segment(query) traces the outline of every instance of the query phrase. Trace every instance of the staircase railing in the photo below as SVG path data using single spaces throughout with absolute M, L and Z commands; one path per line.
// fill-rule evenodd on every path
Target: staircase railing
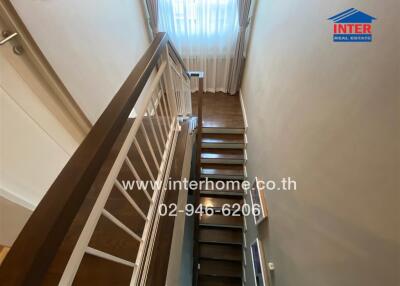
M 174 147 L 180 119 L 191 115 L 190 76 L 182 60 L 165 33 L 158 33 L 148 49 L 91 130 L 52 185 L 26 224 L 0 268 L 0 285 L 34 285 L 41 284 L 52 263 L 71 228 L 77 221 L 81 223 L 81 227 L 71 248 L 59 281 L 60 285 L 71 285 L 84 255 L 89 254 L 119 263 L 132 268 L 131 286 L 139 283 L 141 269 L 145 266 L 145 252 L 151 246 L 152 226 L 157 208 L 165 188 L 169 170 L 169 157 Z M 101 216 L 124 231 L 140 244 L 138 253 L 135 261 L 129 261 L 89 246 L 89 241 Z M 125 190 L 118 178 L 122 165 L 126 164 L 137 182 L 142 180 L 137 171 L 137 163 L 144 165 L 149 177 L 155 186 L 152 193 L 145 191 L 150 205 L 147 214 L 142 211 L 141 207 Z M 112 188 L 117 188 L 135 210 L 145 221 L 144 230 L 140 236 L 104 208 Z M 126 127 L 129 131 L 123 139 L 117 152 L 114 156 L 112 164 L 106 164 Z M 139 159 L 135 160 L 130 159 L 129 151 L 133 146 L 139 155 Z M 138 143 L 137 132 L 141 132 L 145 142 Z M 149 164 L 156 165 L 156 172 Z M 93 200 L 88 200 L 88 196 L 94 196 Z M 149 141 L 151 136 L 153 144 Z M 130 118 L 135 113 L 134 119 Z

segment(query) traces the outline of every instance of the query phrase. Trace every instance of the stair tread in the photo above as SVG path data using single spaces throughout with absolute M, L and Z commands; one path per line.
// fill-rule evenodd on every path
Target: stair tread
M 242 230 L 238 229 L 228 228 L 223 229 L 200 226 L 199 231 L 199 241 L 202 242 L 215 243 L 228 244 L 232 244 L 241 245 L 242 243 Z
M 232 206 L 237 203 L 241 205 L 243 204 L 243 201 L 241 197 L 226 198 L 216 197 L 201 195 L 200 202 L 200 204 L 206 207 L 215 208 L 222 208 L 224 204 L 229 204 L 227 205 Z
M 202 215 L 200 218 L 200 225 L 214 226 L 217 227 L 224 227 L 241 228 L 243 224 L 243 218 L 240 216 L 227 216 L 220 214 L 214 214 L 212 215 Z
M 220 277 L 204 276 L 200 275 L 199 278 L 198 282 L 198 286 L 242 286 L 242 284 L 241 279 L 229 277 Z
M 199 250 L 200 257 L 203 258 L 222 260 L 235 261 L 241 261 L 242 259 L 242 247 L 237 245 L 220 245 L 210 244 L 200 243 Z
M 199 275 L 215 276 L 224 277 L 228 277 L 241 278 L 242 272 L 242 267 L 241 262 L 225 261 L 220 261 L 208 259 L 202 259 L 204 258 L 200 259 L 200 266 Z
M 244 151 L 241 149 L 221 149 L 207 148 L 203 148 L 201 154 L 201 158 L 204 159 L 221 159 L 240 160 L 244 160 Z
M 205 126 L 203 122 L 202 134 L 244 134 L 245 132 L 245 128 L 233 128 L 227 127 L 209 126 Z
M 210 195 L 215 196 L 226 197 L 228 198 L 243 197 L 244 192 L 241 190 L 230 190 L 232 191 L 226 190 L 201 190 L 200 193 L 201 195 L 206 196 Z
M 217 183 L 219 184 L 215 183 L 221 180 L 213 180 L 211 179 L 207 181 L 201 181 L 204 182 L 200 184 L 200 189 L 202 192 L 207 191 L 220 193 L 229 192 L 238 192 L 243 194 L 242 183 L 240 180 L 225 180 L 225 184 Z
M 206 143 L 227 144 L 244 144 L 244 135 L 242 134 L 202 134 L 202 143 Z
M 129 285 L 132 275 L 132 268 L 128 266 L 95 256 L 86 253 L 83 257 L 80 264 L 74 279 L 73 284 L 76 285 Z M 58 281 L 57 283 L 50 283 L 50 285 L 58 285 Z
M 243 170 L 243 166 L 238 165 L 240 166 L 225 164 L 208 164 L 204 163 L 200 165 L 202 166 L 200 167 L 205 168 L 221 170 L 229 169 L 236 170 Z
M 129 261 L 135 261 L 136 258 L 139 251 L 140 243 L 136 240 L 132 239 L 130 235 L 116 225 L 107 218 L 101 215 L 92 236 L 89 242 L 89 246 L 93 248 L 115 256 Z
M 201 170 L 202 174 L 207 175 L 224 175 L 243 176 L 244 174 L 244 169 L 242 165 L 237 165 L 217 164 L 202 164 L 201 166 Z

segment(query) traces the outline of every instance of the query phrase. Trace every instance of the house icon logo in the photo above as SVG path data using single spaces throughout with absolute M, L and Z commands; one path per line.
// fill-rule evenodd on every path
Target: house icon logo
M 335 42 L 372 42 L 372 22 L 377 19 L 371 16 L 356 9 L 351 8 L 328 19 L 334 22 L 333 31 L 334 29 L 333 40 Z

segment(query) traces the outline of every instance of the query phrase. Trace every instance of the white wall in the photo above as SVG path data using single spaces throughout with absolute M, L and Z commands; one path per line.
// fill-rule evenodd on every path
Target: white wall
M 37 70 L 27 53 L 20 56 L 14 54 L 10 45 L 4 45 L 0 51 L 0 195 L 29 209 L 34 209 L 75 150 L 83 139 L 85 134 L 71 117 L 63 104 L 57 99 L 49 85 Z M 4 23 L 0 20 L 0 31 L 5 29 Z
M 127 77 L 150 43 L 147 34 L 143 10 L 142 1 L 132 0 L 96 0 L 40 1 L 10 0 L 40 48 L 54 69 L 78 104 L 86 114 L 91 122 L 95 122 Z
M 7 92 L 0 86 L 0 112 L 1 116 L 0 125 L 0 195 L 14 202 L 29 208 L 34 209 L 64 166 L 72 154 L 68 154 L 47 132 L 43 127 L 38 124 L 30 115 L 30 113 L 21 108 Z M 80 144 L 76 142 L 76 147 Z
M 267 192 L 270 211 L 269 232 L 266 224 L 262 224 L 259 234 L 264 242 L 269 259 L 275 262 L 275 285 L 283 286 L 336 285 L 346 286 L 369 285 L 398 285 L 400 264 L 399 162 L 400 58 L 398 13 L 400 9 L 398 0 L 349 1 L 345 0 L 330 1 L 314 0 L 307 1 L 293 0 L 283 1 L 259 0 L 242 87 L 249 125 L 248 134 L 248 172 L 251 177 L 256 175 L 270 180 L 290 176 L 297 180 L 297 192 Z M 332 24 L 326 19 L 352 6 L 378 18 L 373 27 L 373 43 L 332 43 Z
M 37 205 L 84 137 L 84 133 L 68 113 L 63 105 L 55 96 L 53 91 L 41 75 L 37 71 L 26 53 L 19 56 L 14 54 L 10 45 L 5 45 L 0 51 L 0 245 L 11 245 L 28 218 L 31 212 Z M 4 30 L 4 26 L 0 18 L 0 30 Z

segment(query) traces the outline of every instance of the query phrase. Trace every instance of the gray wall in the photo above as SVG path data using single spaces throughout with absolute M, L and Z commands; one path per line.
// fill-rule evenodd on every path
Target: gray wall
M 270 214 L 269 229 L 265 223 L 258 230 L 269 260 L 275 261 L 275 285 L 283 286 L 338 285 L 344 286 L 369 285 L 400 285 L 400 265 L 399 160 L 400 58 L 398 13 L 400 9 L 398 0 L 344 1 L 291 0 L 285 1 L 260 0 L 257 8 L 242 88 L 249 126 L 248 133 L 249 177 L 258 176 L 269 179 L 279 179 L 290 175 L 297 180 L 297 192 L 267 192 Z M 332 43 L 332 24 L 326 19 L 352 6 L 379 19 L 373 25 L 373 43 Z

